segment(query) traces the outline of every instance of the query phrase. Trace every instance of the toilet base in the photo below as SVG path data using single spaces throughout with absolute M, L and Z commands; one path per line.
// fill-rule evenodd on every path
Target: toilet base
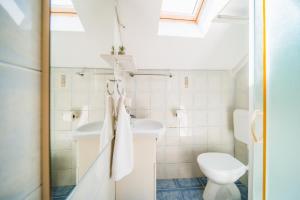
M 206 200 L 241 200 L 241 195 L 239 190 L 235 184 L 233 183 L 223 185 L 217 184 L 209 180 L 205 188 L 203 195 L 203 199 Z

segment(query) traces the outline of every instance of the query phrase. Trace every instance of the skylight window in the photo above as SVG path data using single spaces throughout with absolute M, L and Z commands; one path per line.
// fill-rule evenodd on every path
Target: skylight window
M 84 28 L 78 15 L 73 5 L 73 4 L 72 0 L 52 0 L 51 3 L 51 30 L 54 31 L 71 31 L 84 32 Z
M 161 10 L 159 25 L 158 34 L 162 36 L 190 37 L 198 37 L 203 38 L 207 34 L 214 19 L 215 19 L 228 3 L 231 0 L 163 0 Z M 184 23 L 188 21 L 190 23 Z
M 202 5 L 204 0 L 163 0 L 162 5 L 160 18 L 162 19 L 171 20 L 177 20 L 188 21 L 196 23 L 198 22 L 198 20 Z

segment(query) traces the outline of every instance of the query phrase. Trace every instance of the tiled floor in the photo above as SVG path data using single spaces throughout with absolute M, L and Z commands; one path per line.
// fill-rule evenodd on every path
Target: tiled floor
M 75 186 L 73 185 L 69 186 L 65 186 L 57 187 L 52 187 L 52 192 L 51 190 L 52 196 L 51 200 L 65 200 L 72 191 L 73 190 Z
M 202 197 L 205 186 L 207 182 L 207 179 L 203 177 L 199 178 L 183 179 L 169 179 L 157 180 L 157 200 L 202 200 Z M 242 200 L 247 200 L 248 191 L 246 186 L 244 186 L 241 182 L 237 181 L 236 184 L 241 192 Z

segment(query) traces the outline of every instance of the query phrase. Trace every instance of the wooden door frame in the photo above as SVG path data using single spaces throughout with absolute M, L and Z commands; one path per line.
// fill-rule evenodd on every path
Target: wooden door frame
M 41 80 L 41 183 L 42 191 L 41 196 L 42 200 L 50 200 L 50 0 L 42 0 L 41 11 L 41 43 L 41 67 L 42 71 Z

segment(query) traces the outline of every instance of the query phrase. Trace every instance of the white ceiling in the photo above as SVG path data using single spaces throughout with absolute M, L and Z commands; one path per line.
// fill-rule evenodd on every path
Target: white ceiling
M 192 38 L 161 36 L 158 35 L 158 30 L 161 0 L 141 1 L 143 0 L 119 0 L 119 12 L 121 21 L 126 27 L 121 33 L 124 45 L 127 50 L 127 54 L 133 55 L 137 68 L 144 69 L 206 69 L 210 70 L 217 69 L 233 69 L 248 53 L 248 24 L 218 23 L 213 23 L 207 35 L 203 38 Z M 248 0 L 231 0 L 221 14 L 248 17 Z

